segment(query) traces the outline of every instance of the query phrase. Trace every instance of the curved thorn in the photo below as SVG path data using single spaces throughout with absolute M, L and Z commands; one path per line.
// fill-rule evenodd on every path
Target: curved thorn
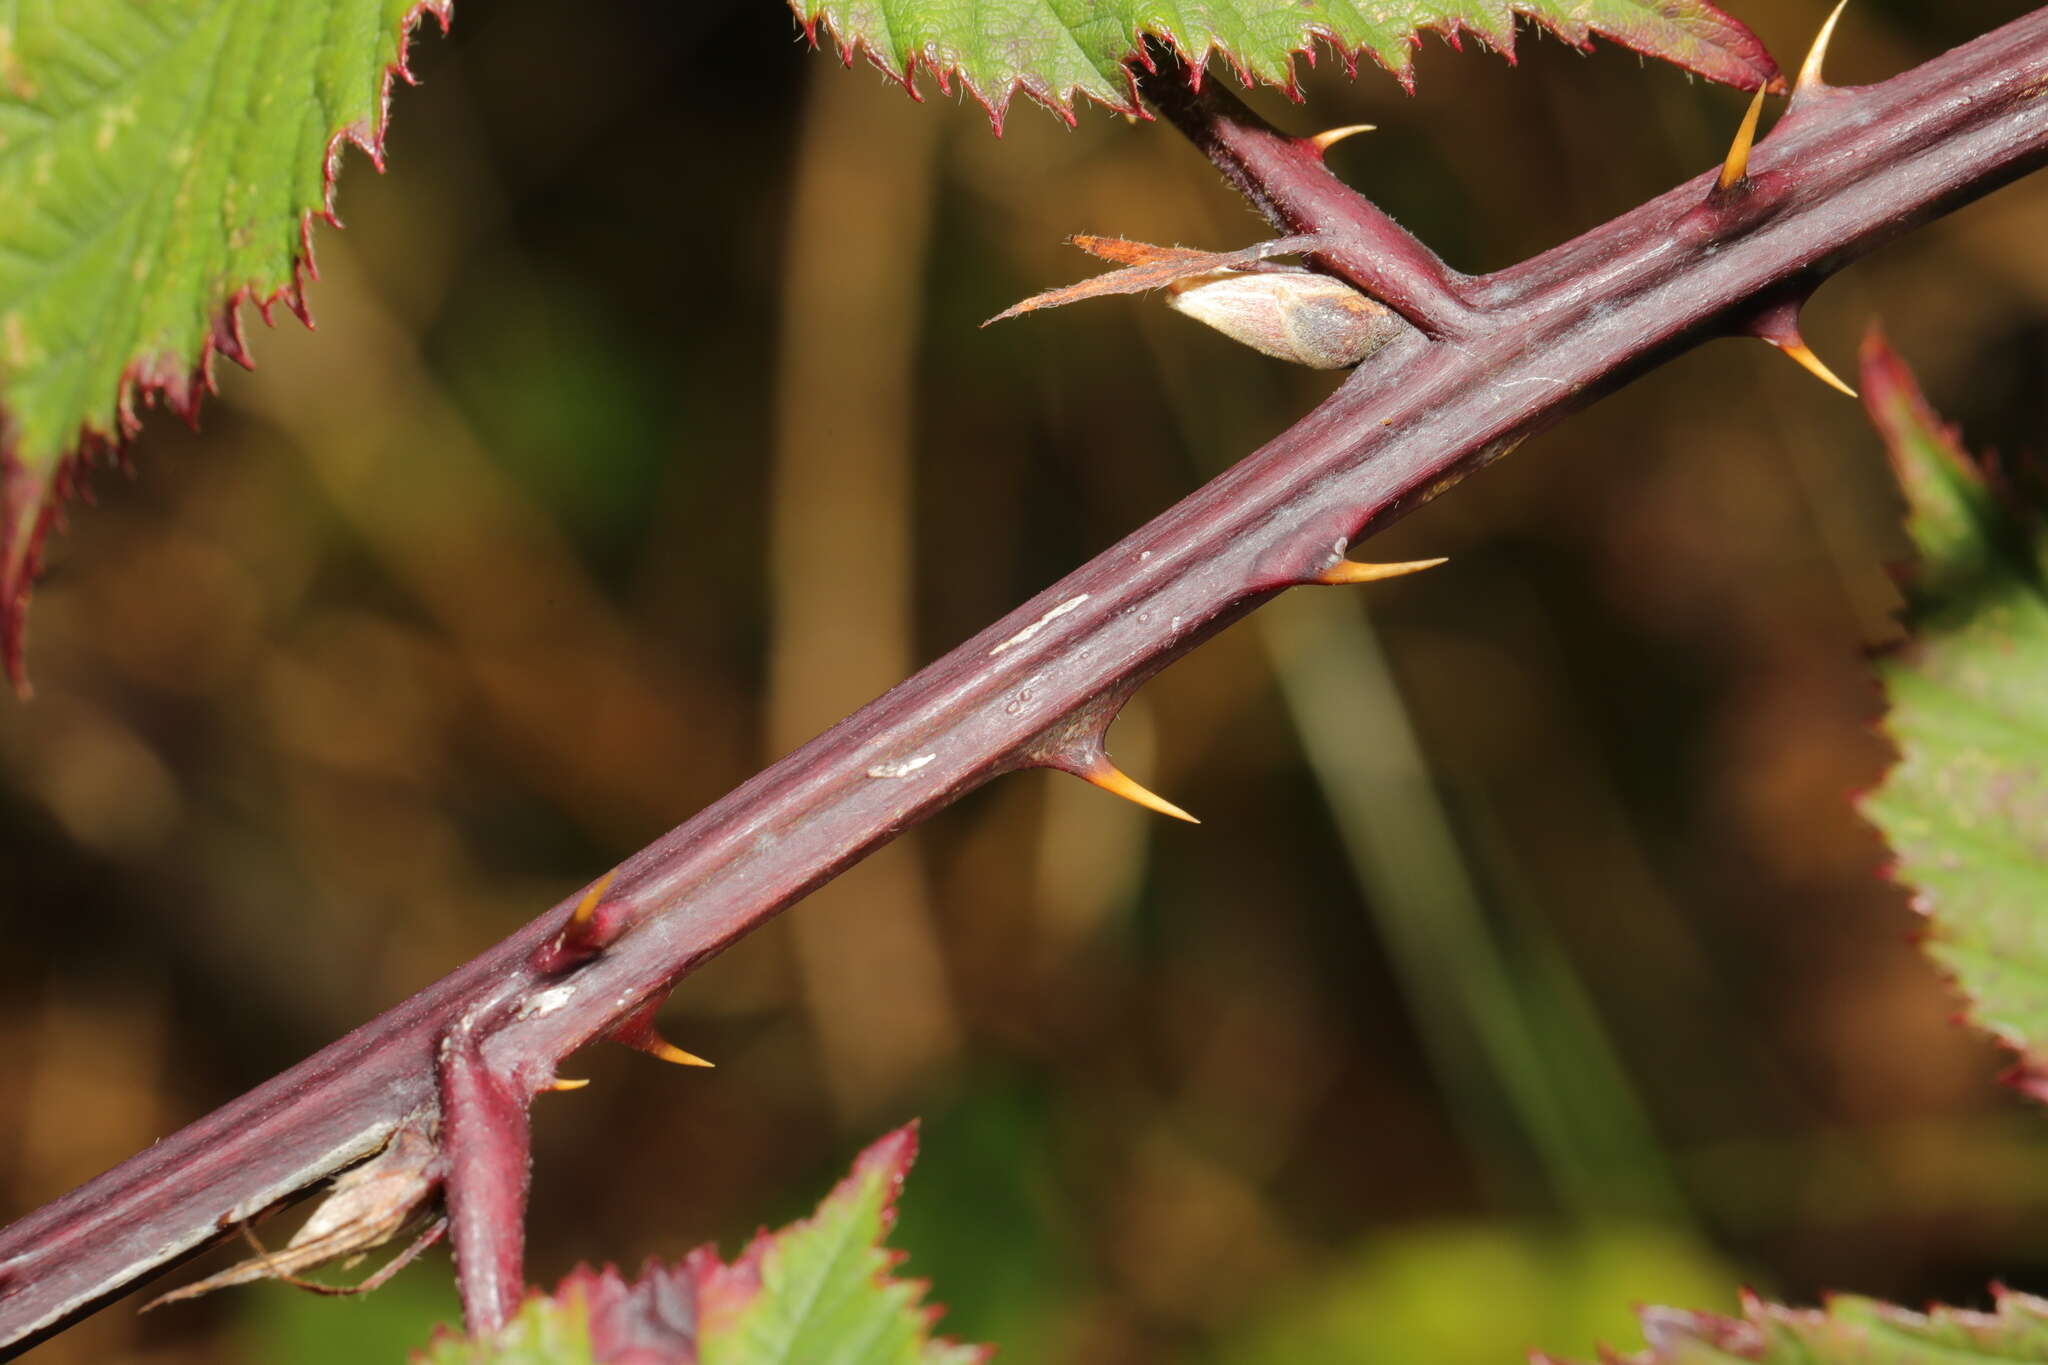
M 1332 146 L 1354 135 L 1375 130 L 1376 125 L 1361 124 L 1336 127 L 1310 137 L 1304 140 L 1316 148 L 1319 154 L 1326 153 Z
M 1717 183 L 1717 190 L 1724 193 L 1734 188 L 1746 176 L 1749 156 L 1754 142 L 1766 93 L 1763 88 L 1759 88 L 1747 110 L 1724 161 Z
M 1838 22 L 1849 0 L 1840 0 L 1819 31 L 1801 67 L 1795 83 L 1794 95 L 1812 89 L 1826 88 L 1822 73 L 1826 54 Z
M 1102 789 L 1158 813 L 1193 824 L 1200 824 L 1199 820 L 1185 810 L 1150 791 L 1119 770 L 1105 757 L 1089 768 L 1076 773 L 1079 776 Z
M 571 936 L 578 935 L 587 929 L 605 893 L 619 871 L 615 868 L 605 874 L 593 884 L 579 903 L 566 928 Z
M 680 1048 L 656 1036 L 650 1036 L 647 1042 L 641 1045 L 641 1050 L 662 1060 L 678 1065 L 709 1068 L 715 1067 L 715 1063 Z
M 1392 563 L 1363 563 L 1347 560 L 1341 560 L 1315 577 L 1314 583 L 1334 586 L 1369 583 L 1409 575 L 1447 563 L 1447 556 L 1422 560 Z
M 553 1079 L 545 1088 L 549 1092 L 569 1092 L 585 1088 L 592 1082 L 587 1078 L 558 1078 Z
M 1840 378 L 1802 341 L 1783 342 L 1766 336 L 1767 341 L 1823 382 L 1852 398 L 1858 398 L 1857 391 Z

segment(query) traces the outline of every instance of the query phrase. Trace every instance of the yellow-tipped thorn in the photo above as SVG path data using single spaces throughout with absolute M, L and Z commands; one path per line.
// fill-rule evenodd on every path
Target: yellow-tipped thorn
M 1729 191 L 1745 177 L 1765 98 L 1765 89 L 1759 88 L 1742 121 L 1725 159 L 1716 186 L 1722 192 Z
M 589 1078 L 556 1078 L 549 1083 L 546 1089 L 553 1092 L 566 1092 L 578 1090 L 587 1087 L 590 1083 Z
M 1369 583 L 1409 575 L 1447 563 L 1447 556 L 1422 560 L 1392 563 L 1364 563 L 1342 559 L 1317 576 L 1315 582 L 1333 586 Z
M 1326 153 L 1334 145 L 1354 135 L 1375 130 L 1375 125 L 1360 124 L 1343 126 L 1330 129 L 1306 139 L 1321 153 Z
M 657 1037 L 651 1037 L 642 1049 L 660 1059 L 678 1065 L 710 1068 L 715 1067 L 715 1063 L 680 1048 Z
M 606 892 L 617 874 L 616 868 L 608 872 L 592 885 L 575 910 L 568 927 L 571 933 L 579 932 L 587 928 Z
M 1804 343 L 1787 344 L 1774 341 L 1770 342 L 1818 379 L 1851 398 L 1859 397 L 1858 392 L 1839 377 Z
M 1822 74 L 1826 54 L 1838 22 L 1849 0 L 1840 0 L 1821 27 L 1802 65 L 1796 80 L 1794 93 L 1826 86 Z
M 1104 790 L 1160 814 L 1193 824 L 1201 823 L 1198 819 L 1183 809 L 1152 792 L 1135 781 L 1105 759 L 1091 769 L 1080 774 L 1086 780 Z

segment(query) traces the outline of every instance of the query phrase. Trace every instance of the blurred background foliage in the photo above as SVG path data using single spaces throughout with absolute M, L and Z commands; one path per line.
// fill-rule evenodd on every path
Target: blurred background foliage
M 1634 1343 L 1632 1301 L 1730 1308 L 1739 1284 L 1804 1300 L 1833 1288 L 1981 1303 L 1989 1279 L 2048 1290 L 2048 1123 L 1992 1082 L 2000 1057 L 1960 1029 L 1849 799 L 1883 769 L 1865 652 L 1891 635 L 1895 500 L 1862 414 L 1759 345 L 1723 342 L 1681 359 L 1542 437 L 1373 543 L 1374 558 L 1453 557 L 1417 580 L 1288 597 L 1151 683 L 1111 736 L 1125 767 L 1208 822 L 1184 828 L 1047 773 L 1004 777 L 688 980 L 664 1027 L 721 1066 L 698 1074 L 604 1048 L 571 1063 L 595 1085 L 539 1102 L 530 1274 L 680 1252 L 804 1210 L 858 1145 L 910 1114 L 928 1122 L 899 1237 L 961 1334 L 1001 1342 L 1014 1362 L 1492 1361 Z M 1087 111 L 1074 131 L 1021 103 L 998 142 L 980 111 L 805 52 L 772 0 L 562 6 L 497 0 L 420 43 L 382 179 L 352 153 L 311 296 L 320 330 L 263 332 L 194 437 L 161 417 L 56 545 L 31 630 L 39 697 L 1 717 L 0 1215 L 21 1214 L 287 1065 L 421 986 L 1115 539 L 1296 418 L 1334 381 L 1255 357 L 1144 300 L 1114 300 L 977 331 L 1010 301 L 1093 268 L 1061 241 L 1076 230 L 1226 249 L 1264 230 L 1170 130 Z M 1462 269 L 1489 270 L 1564 240 L 1717 161 L 1744 100 L 1607 45 L 1589 58 L 1528 34 L 1517 65 L 1424 39 L 1415 98 L 1378 73 L 1312 72 L 1306 108 L 1256 101 L 1291 130 L 1373 121 L 1332 162 Z M 2048 337 L 2048 185 L 2029 181 L 1898 243 L 1821 291 L 1808 336 L 1839 369 L 1874 316 L 1980 448 L 2038 449 Z M 264 1285 L 139 1318 L 121 1303 L 34 1354 L 41 1361 L 394 1361 L 454 1306 L 442 1260 L 349 1303 Z M 2017 15 L 2029 4 L 1859 0 L 1835 44 L 1836 81 L 1876 80 Z M 1818 26 L 1823 0 L 1733 5 L 1790 62 Z

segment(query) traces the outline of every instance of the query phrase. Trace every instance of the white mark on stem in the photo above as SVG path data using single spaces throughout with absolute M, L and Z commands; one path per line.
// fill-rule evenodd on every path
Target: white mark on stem
M 513 1015 L 515 1019 L 524 1020 L 544 1017 L 558 1010 L 570 1002 L 576 994 L 576 986 L 564 985 L 540 992 L 526 1000 Z
M 1084 593 L 1069 599 L 1048 610 L 1039 620 L 998 644 L 990 652 L 990 658 L 1000 654 L 1010 648 L 1029 640 L 1053 620 L 1075 609 L 1088 599 L 1089 595 Z
M 936 753 L 927 753 L 908 759 L 881 763 L 870 767 L 865 771 L 868 777 L 878 779 L 907 777 L 935 760 Z

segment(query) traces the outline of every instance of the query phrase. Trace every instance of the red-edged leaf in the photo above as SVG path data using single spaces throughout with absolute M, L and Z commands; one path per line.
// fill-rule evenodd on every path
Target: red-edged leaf
M 448 23 L 449 0 L 68 0 L 8 7 L 0 31 L 0 376 L 0 662 L 22 687 L 22 636 L 29 591 L 60 503 L 77 487 L 83 465 L 116 450 L 136 430 L 138 409 L 158 401 L 191 420 L 213 382 L 214 355 L 246 363 L 240 305 L 252 301 L 267 320 L 278 300 L 304 318 L 312 218 L 331 215 L 342 146 L 353 141 L 380 164 L 391 81 L 404 76 L 407 40 L 425 13 Z
M 948 94 L 956 80 L 987 109 L 999 133 L 1011 95 L 1021 92 L 1072 123 L 1076 96 L 1122 112 L 1140 113 L 1132 71 L 1150 63 L 1144 43 L 1154 39 L 1179 53 L 1198 82 L 1210 62 L 1220 60 L 1244 83 L 1264 82 L 1297 93 L 1295 61 L 1331 48 L 1352 72 L 1363 56 L 1411 86 L 1418 34 L 1428 28 L 1457 45 L 1466 34 L 1512 58 L 1517 18 L 1526 19 L 1575 46 L 1587 49 L 1596 35 L 1723 83 L 1749 90 L 1778 81 L 1778 67 L 1753 33 L 1707 0 L 1419 0 L 1366 4 L 1353 0 L 1210 0 L 1198 5 L 1164 6 L 1153 0 L 988 0 L 969 5 L 952 0 L 790 0 L 791 8 L 813 43 L 828 32 L 848 64 L 858 52 L 916 94 L 916 76 L 927 71 Z
M 674 1268 L 652 1263 L 630 1283 L 613 1268 L 576 1270 L 549 1296 L 534 1296 L 502 1334 L 486 1343 L 444 1336 L 416 1359 L 417 1365 L 855 1365 L 984 1365 L 992 1352 L 931 1337 L 940 1309 L 923 1304 L 925 1282 L 897 1278 L 891 1273 L 901 1256 L 882 1247 L 902 1185 L 916 1152 L 915 1124 L 891 1132 L 865 1150 L 812 1216 L 779 1230 L 759 1232 L 729 1265 L 710 1247 L 698 1248 Z
M 1874 332 L 1863 347 L 1862 392 L 1892 459 L 1908 503 L 1907 528 L 1920 558 L 1908 573 L 1910 639 L 1880 666 L 1890 708 L 1883 726 L 1899 750 L 1899 761 L 1861 806 L 1896 854 L 1895 874 L 1930 921 L 1922 942 L 1968 999 L 1968 1017 L 2019 1054 L 2012 1081 L 2038 1098 L 2048 1098 L 2048 585 L 2048 538 L 2041 523 L 1997 487 L 1930 408 L 1903 362 Z

